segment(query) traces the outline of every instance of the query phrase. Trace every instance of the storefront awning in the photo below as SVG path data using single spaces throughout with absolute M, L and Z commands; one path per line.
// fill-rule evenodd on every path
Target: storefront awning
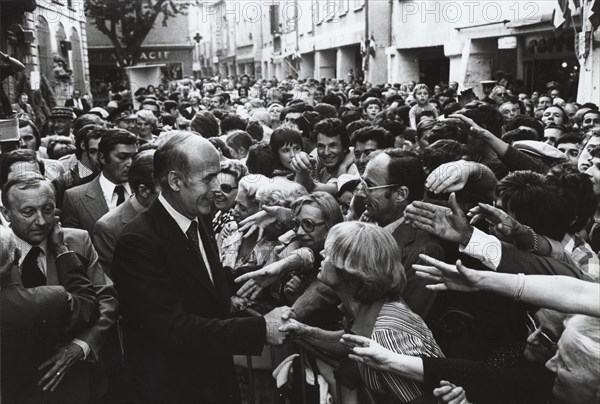
M 526 18 L 522 20 L 512 21 L 507 23 L 506 26 L 508 28 L 517 28 L 546 23 L 553 23 L 553 12 L 542 14 L 530 18 Z

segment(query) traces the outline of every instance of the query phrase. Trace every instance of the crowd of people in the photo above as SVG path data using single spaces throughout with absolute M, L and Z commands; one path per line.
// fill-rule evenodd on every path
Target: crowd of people
M 13 112 L 18 119 L 19 139 L 2 142 L 0 158 L 1 215 L 0 236 L 2 402 L 237 403 L 242 400 L 233 355 L 262 355 L 265 344 L 292 354 L 300 344 L 336 361 L 336 383 L 363 390 L 365 403 L 600 403 L 600 112 L 597 105 L 561 99 L 559 83 L 549 83 L 546 91 L 526 94 L 503 77 L 483 83 L 483 99 L 454 82 L 429 86 L 413 82 L 377 86 L 352 80 L 253 80 L 245 75 L 238 78 L 186 80 L 112 94 L 108 104 L 91 106 L 77 90 L 64 107 L 54 107 L 47 126 L 37 129 L 25 94 L 14 101 Z M 320 389 L 321 402 L 327 402 L 328 387 Z M 289 373 L 282 379 L 305 378 Z

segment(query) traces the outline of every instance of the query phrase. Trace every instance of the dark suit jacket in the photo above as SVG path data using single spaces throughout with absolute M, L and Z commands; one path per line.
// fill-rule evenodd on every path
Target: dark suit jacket
M 61 220 L 63 226 L 86 230 L 91 236 L 95 222 L 110 210 L 109 209 L 102 191 L 99 180 L 100 176 L 98 174 L 91 182 L 69 189 L 65 193 L 62 207 Z
M 85 99 L 81 98 L 80 98 L 82 105 L 83 109 L 79 109 L 74 107 L 74 100 L 75 99 L 71 98 L 65 101 L 65 107 L 71 107 L 77 116 L 79 116 L 83 114 L 88 112 L 91 108 L 87 101 Z
M 100 263 L 105 273 L 112 279 L 112 264 L 114 252 L 118 237 L 125 226 L 139 213 L 133 205 L 132 200 L 135 196 L 132 197 L 113 210 L 107 213 L 96 222 L 93 233 L 93 244 L 98 254 Z
M 428 290 L 425 286 L 429 283 L 425 280 L 417 276 L 415 270 L 411 267 L 419 261 L 419 254 L 426 254 L 438 260 L 444 261 L 446 254 L 443 241 L 436 237 L 424 231 L 413 228 L 411 225 L 404 221 L 393 230 L 392 235 L 401 249 L 402 253 L 402 262 L 406 275 L 407 282 L 402 295 L 409 307 L 417 314 L 423 318 L 426 318 L 435 300 L 436 292 Z
M 120 301 L 123 322 L 126 370 L 129 374 L 136 402 L 177 403 L 239 403 L 239 392 L 232 358 L 233 354 L 260 354 L 265 343 L 266 331 L 264 318 L 230 318 L 230 289 L 219 260 L 210 220 L 202 217 L 199 222 L 201 238 L 212 269 L 214 286 L 210 280 L 204 264 L 191 249 L 187 238 L 160 202 L 156 200 L 149 209 L 135 217 L 125 228 L 118 240 L 114 255 L 113 272 Z
M 97 298 L 90 281 L 85 275 L 85 268 L 75 253 L 62 254 L 55 262 L 55 276 L 61 286 L 45 286 L 29 289 L 23 288 L 18 268 L 14 266 L 12 272 L 0 280 L 1 343 L 1 397 L 3 403 L 43 402 L 62 403 L 70 402 L 75 403 L 89 399 L 89 391 L 77 380 L 78 372 L 72 373 L 72 368 L 54 393 L 45 393 L 36 385 L 43 373 L 38 371 L 38 366 L 55 354 L 56 344 L 67 342 L 95 322 L 98 316 Z

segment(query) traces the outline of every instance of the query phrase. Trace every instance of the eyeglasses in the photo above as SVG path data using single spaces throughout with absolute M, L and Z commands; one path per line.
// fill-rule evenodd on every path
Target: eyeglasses
M 375 186 L 369 187 L 365 181 L 363 180 L 365 179 L 360 178 L 360 180 L 359 184 L 355 190 L 355 191 L 359 191 L 360 189 L 364 189 L 366 195 L 369 196 L 373 190 L 390 188 L 400 186 L 397 184 L 392 184 L 379 186 Z
M 220 183 L 220 188 L 223 193 L 227 194 L 231 193 L 234 189 L 237 189 L 237 187 L 234 187 L 228 184 L 222 183 L 221 185 Z
M 527 321 L 526 325 L 529 332 L 532 334 L 539 330 L 540 342 L 546 349 L 552 349 L 557 346 L 557 342 L 546 334 L 546 333 L 542 331 L 541 326 L 537 320 L 531 313 L 527 313 Z
M 324 222 L 314 222 L 310 219 L 303 219 L 299 221 L 297 219 L 293 219 L 292 222 L 292 228 L 296 233 L 301 226 L 305 233 L 311 233 L 315 230 L 316 226 L 318 226 L 326 223 Z

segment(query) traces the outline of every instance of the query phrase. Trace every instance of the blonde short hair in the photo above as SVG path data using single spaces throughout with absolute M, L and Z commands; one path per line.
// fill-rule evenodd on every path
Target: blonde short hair
M 389 232 L 373 224 L 353 221 L 336 224 L 329 232 L 326 242 L 325 248 L 333 265 L 339 270 L 341 279 L 356 283 L 355 297 L 358 301 L 369 303 L 383 298 L 389 300 L 398 300 L 406 284 L 406 274 L 401 262 L 402 256 L 399 246 Z

